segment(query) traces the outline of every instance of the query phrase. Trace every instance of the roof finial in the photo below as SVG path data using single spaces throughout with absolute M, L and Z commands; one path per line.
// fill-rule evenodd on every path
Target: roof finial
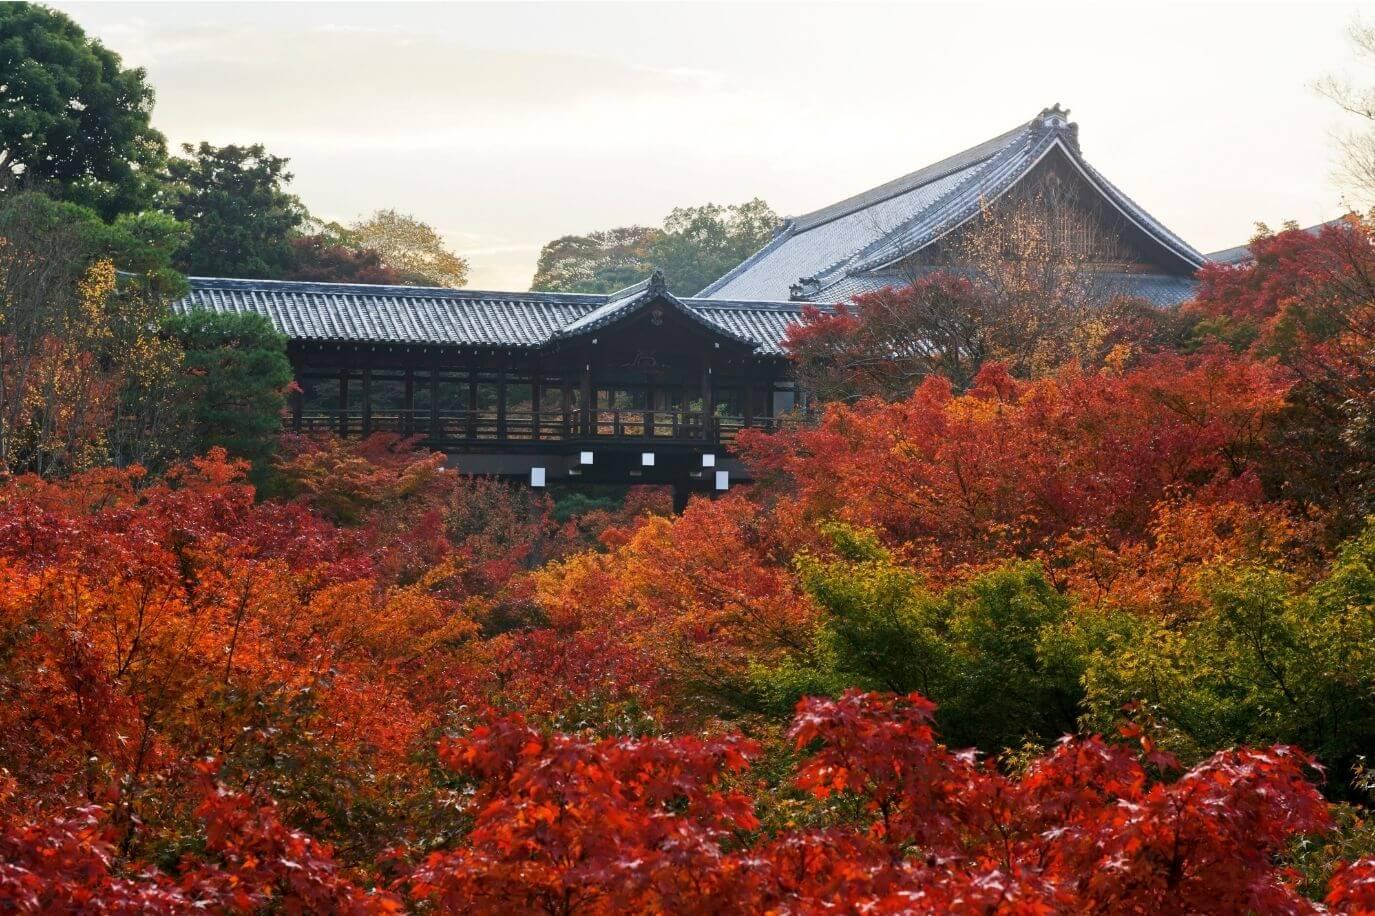
M 1057 102 L 1053 106 L 1043 109 L 1033 121 L 1033 127 L 1049 132 L 1059 132 L 1074 149 L 1078 150 L 1078 125 L 1069 120 L 1070 114 L 1069 109 L 1063 107 Z
M 652 273 L 648 281 L 646 289 L 648 293 L 658 294 L 666 291 L 667 286 L 664 274 L 661 269 L 656 268 Z

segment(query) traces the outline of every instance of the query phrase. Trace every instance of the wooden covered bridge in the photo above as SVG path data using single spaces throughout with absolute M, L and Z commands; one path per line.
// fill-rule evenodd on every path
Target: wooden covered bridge
M 190 278 L 191 290 L 176 308 L 262 313 L 285 335 L 300 392 L 292 397 L 290 427 L 298 431 L 331 431 L 350 438 L 385 431 L 418 436 L 464 471 L 523 479 L 538 487 L 557 481 L 672 484 L 680 505 L 693 490 L 718 491 L 747 478 L 747 470 L 731 454 L 731 443 L 742 428 L 774 428 L 802 406 L 781 343 L 788 326 L 801 320 L 801 303 L 681 299 L 669 293 L 662 275 L 658 274 L 615 294 L 507 293 L 407 287 L 205 278 Z

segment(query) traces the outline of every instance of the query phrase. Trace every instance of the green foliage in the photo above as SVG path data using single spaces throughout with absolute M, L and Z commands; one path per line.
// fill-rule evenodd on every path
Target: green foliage
M 1044 745 L 1074 730 L 1080 697 L 1085 633 L 1070 628 L 1071 603 L 1051 586 L 1035 564 L 1010 564 L 938 593 L 927 590 L 918 575 L 896 563 L 872 535 L 835 525 L 826 529 L 840 559 L 828 560 L 805 554 L 797 561 L 800 580 L 824 614 L 809 650 L 779 667 L 755 669 L 756 685 L 768 705 L 781 709 L 806 694 L 836 694 L 849 687 L 921 693 L 939 704 L 937 719 L 953 744 L 972 744 L 995 753 L 1030 741 Z
M 629 226 L 603 231 L 595 231 L 583 236 L 567 235 L 548 243 L 541 250 L 535 275 L 531 285 L 531 290 L 585 293 L 608 293 L 633 285 L 653 270 L 650 248 L 662 232 L 651 227 Z
M 764 201 L 757 199 L 731 206 L 708 204 L 699 207 L 675 208 L 666 218 L 662 229 L 634 226 L 561 237 L 543 246 L 531 289 L 587 293 L 610 293 L 644 279 L 656 266 L 664 271 L 673 294 L 690 297 L 760 248 L 770 239 L 780 220 Z
M 1158 725 L 1165 743 L 1188 759 L 1200 759 L 1220 747 L 1276 741 L 1303 746 L 1327 766 L 1333 786 L 1341 792 L 1375 749 L 1375 614 L 1375 525 L 1346 544 L 1324 578 L 1305 590 L 1284 574 L 1254 565 L 1215 569 L 1204 578 L 1209 610 L 1198 619 L 1173 628 L 1157 620 L 1139 619 L 1093 654 L 1086 670 L 1088 725 L 1106 728 L 1126 703 L 1140 700 Z
M 665 220 L 663 234 L 652 247 L 651 256 L 656 266 L 664 272 L 673 293 L 683 296 L 692 296 L 737 265 L 768 242 L 779 223 L 778 215 L 761 199 L 756 198 L 739 205 L 723 206 L 709 203 L 699 207 L 675 208 Z
M 0 4 L 0 187 L 12 180 L 27 188 L 43 188 L 56 197 L 89 206 L 106 219 L 147 208 L 156 189 L 156 176 L 166 157 L 164 137 L 149 125 L 154 93 L 146 83 L 144 70 L 122 68 L 120 57 L 92 39 L 66 15 L 33 3 Z
M 167 166 L 173 183 L 171 212 L 190 227 L 190 235 L 178 255 L 178 267 L 192 275 L 250 278 L 278 278 L 295 264 L 291 242 L 294 231 L 306 221 L 306 211 L 298 200 L 284 189 L 293 177 L 285 170 L 289 160 L 269 154 L 262 145 L 215 147 L 203 141 L 199 146 L 183 144 L 184 157 L 174 157 Z
M 232 455 L 249 459 L 260 472 L 266 468 L 276 448 L 287 387 L 292 379 L 292 369 L 285 353 L 285 340 L 264 316 L 253 314 L 222 314 L 205 311 L 193 311 L 168 319 L 167 330 L 185 349 L 185 367 L 191 380 L 195 450 L 200 453 L 216 445 L 226 448 Z

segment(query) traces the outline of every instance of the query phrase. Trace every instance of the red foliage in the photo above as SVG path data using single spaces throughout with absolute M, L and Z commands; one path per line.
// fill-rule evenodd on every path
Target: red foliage
M 1131 372 L 1085 374 L 1071 370 L 1037 382 L 1018 382 L 996 364 L 984 366 L 970 392 L 958 397 L 943 379 L 929 377 L 908 400 L 891 404 L 875 400 L 829 407 L 820 426 L 775 434 L 743 433 L 739 447 L 764 472 L 781 473 L 794 482 L 804 509 L 813 517 L 832 515 L 879 530 L 893 543 L 910 545 L 937 568 L 1038 552 L 1065 535 L 1094 531 L 1113 544 L 1143 538 L 1151 522 L 1153 507 L 1167 496 L 1191 493 L 1200 498 L 1253 501 L 1260 496 L 1248 472 L 1265 419 L 1281 405 L 1287 385 L 1262 363 L 1215 354 L 1198 357 L 1158 356 Z
M 725 786 L 746 764 L 752 749 L 738 741 L 688 738 L 601 742 L 535 733 L 518 718 L 493 720 L 442 751 L 448 765 L 479 780 L 470 845 L 454 852 L 433 854 L 413 877 L 413 892 L 450 912 L 825 912 L 1315 912 L 1273 858 L 1295 836 L 1327 827 L 1326 807 L 1306 773 L 1312 761 L 1290 747 L 1223 752 L 1169 783 L 1153 778 L 1130 746 L 1069 738 L 1015 779 L 937 743 L 929 725 L 933 706 L 919 696 L 897 698 L 851 692 L 837 698 L 802 702 L 790 733 L 805 756 L 796 785 L 820 799 L 839 793 L 859 799 L 868 813 L 862 823 L 816 831 L 797 830 L 729 852 L 755 824 L 747 799 Z M 1365 865 L 1334 882 L 1333 900 L 1355 907 Z M 1155 765 L 1171 766 L 1169 758 L 1154 754 Z
M 436 902 L 445 912 L 626 912 L 688 904 L 701 911 L 729 909 L 733 902 L 729 884 L 719 879 L 722 839 L 757 825 L 747 796 L 722 786 L 726 775 L 743 770 L 754 747 L 744 740 L 694 738 L 594 741 L 568 736 L 542 736 L 516 717 L 494 720 L 440 749 L 442 759 L 457 771 L 481 780 L 473 805 L 477 821 L 464 849 L 432 855 L 411 879 L 414 894 Z

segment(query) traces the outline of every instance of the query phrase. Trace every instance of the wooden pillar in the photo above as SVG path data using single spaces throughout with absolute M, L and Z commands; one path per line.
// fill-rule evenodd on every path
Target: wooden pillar
M 539 440 L 541 431 L 541 420 L 540 416 L 541 402 L 541 375 L 537 366 L 532 373 L 531 389 L 532 425 L 531 433 L 532 439 Z
M 507 424 L 506 420 L 507 410 L 507 371 L 504 355 L 499 365 L 497 376 L 497 439 L 502 440 L 507 439 Z
M 478 402 L 477 373 L 476 366 L 477 362 L 476 357 L 470 365 L 468 373 L 468 418 L 466 438 L 471 441 L 477 438 L 477 418 Z
M 716 441 L 715 434 L 713 393 L 712 367 L 710 358 L 705 359 L 702 375 L 702 388 L 701 397 L 703 408 L 703 436 L 705 441 L 710 442 Z
M 594 409 L 592 389 L 592 379 L 590 363 L 586 363 L 581 378 L 581 399 L 580 406 L 581 428 L 580 432 L 583 437 L 590 437 L 592 433 L 592 414 Z
M 744 426 L 748 428 L 753 425 L 754 411 L 754 396 L 753 375 L 751 361 L 747 359 L 743 371 L 743 396 Z
M 372 430 L 371 377 L 371 367 L 365 367 L 362 373 L 362 434 L 365 438 L 371 434 Z
M 413 368 L 406 368 L 404 377 L 403 418 L 400 425 L 403 434 L 409 436 L 415 432 L 414 417 L 414 372 Z
M 290 399 L 290 403 L 292 415 L 292 431 L 296 433 L 301 433 L 303 422 L 303 393 L 298 382 L 296 389 L 291 394 Z
M 347 437 L 349 421 L 348 415 L 349 403 L 349 374 L 347 369 L 340 369 L 339 411 L 339 425 L 338 432 L 341 437 Z
M 439 360 L 437 354 L 431 363 L 430 382 L 430 412 L 429 423 L 431 446 L 435 446 L 441 440 L 441 433 L 439 415 Z
M 564 438 L 571 438 L 573 434 L 571 426 L 572 382 L 566 371 L 561 377 L 562 395 L 562 425 Z

